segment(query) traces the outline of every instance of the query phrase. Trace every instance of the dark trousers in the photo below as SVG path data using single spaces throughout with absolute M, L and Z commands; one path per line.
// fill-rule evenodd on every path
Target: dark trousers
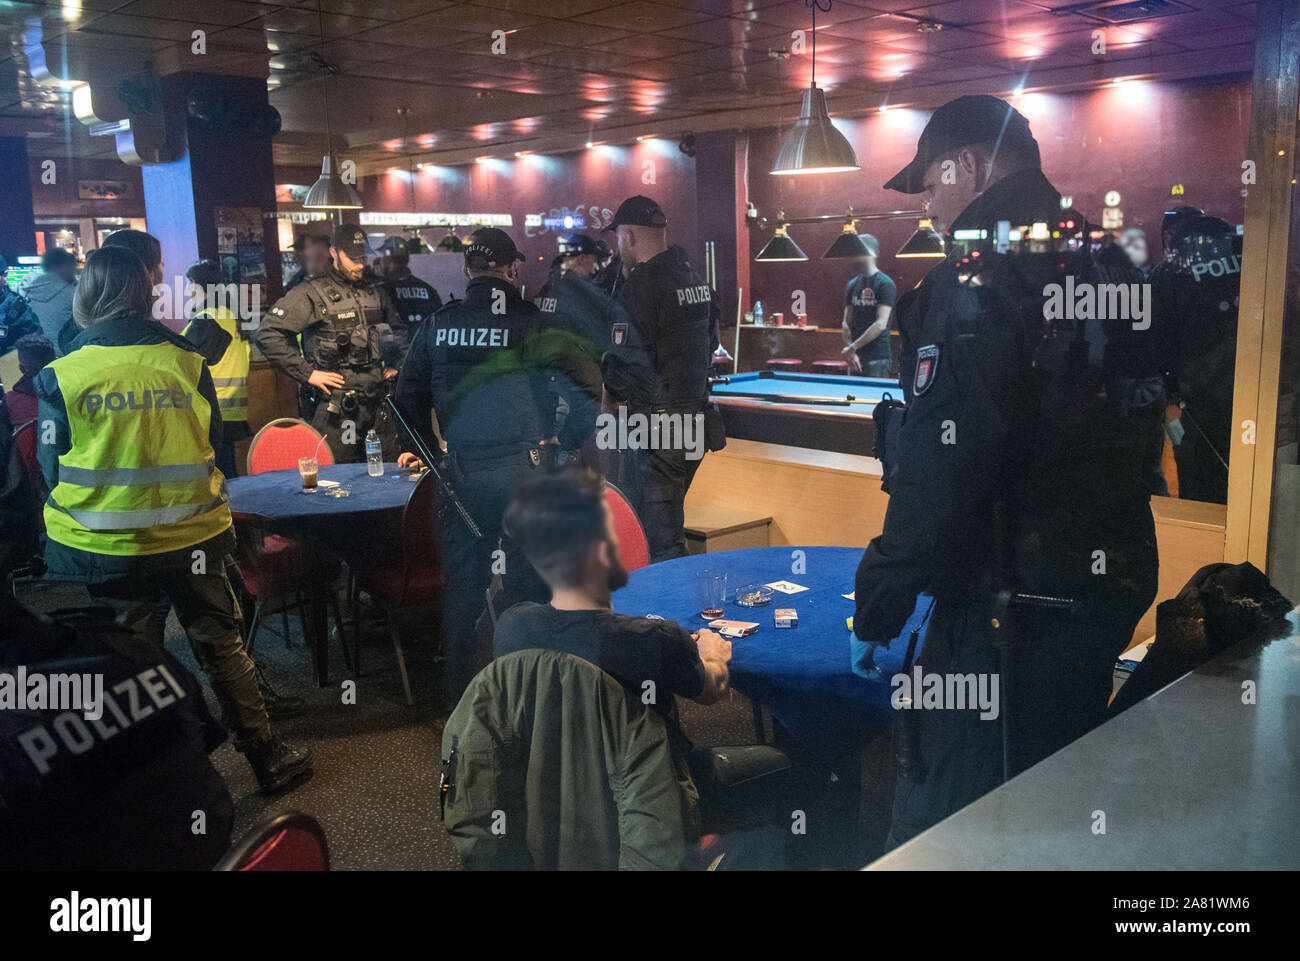
M 864 357 L 860 352 L 859 356 L 862 366 L 862 376 L 874 378 L 889 378 L 892 362 L 890 358 L 876 358 Z
M 702 459 L 689 459 L 685 450 L 679 449 L 623 451 L 625 491 L 637 512 L 646 535 L 652 563 L 687 555 L 684 525 L 684 500 Z
M 244 647 L 242 609 L 219 558 L 209 561 L 217 570 L 195 575 L 186 569 L 164 572 L 151 572 L 147 577 L 125 578 L 87 586 L 93 601 L 113 609 L 116 621 L 159 650 L 163 649 L 163 622 L 157 617 L 159 590 L 165 593 L 185 630 L 195 658 L 207 674 L 222 711 L 223 720 L 239 748 L 270 738 L 271 732 L 263 698 L 257 683 L 255 668 Z
M 1180 443 L 1174 447 L 1179 486 L 1179 498 L 1225 504 L 1227 499 L 1228 471 L 1219 458 L 1228 459 L 1231 440 L 1231 412 L 1205 404 L 1197 405 L 1196 409 L 1190 404 L 1182 419 L 1184 430 Z
M 401 450 L 391 413 L 382 401 L 359 397 L 356 409 L 342 407 L 338 413 L 329 412 L 329 397 L 323 397 L 317 405 L 311 425 L 326 438 L 336 463 L 359 463 L 365 460 L 365 438 L 368 431 L 374 428 L 381 442 L 385 461 L 395 461 Z M 347 430 L 349 420 L 355 429 Z
M 1072 615 L 1034 611 L 1013 614 L 1017 619 L 1010 691 L 1001 676 L 989 603 L 937 601 L 919 662 L 925 674 L 998 676 L 998 718 L 982 720 L 980 708 L 901 711 L 895 724 L 915 726 L 921 772 L 915 779 L 900 775 L 896 788 L 887 849 L 897 846 L 1000 785 L 1003 775 L 1002 734 L 1003 713 L 1010 709 L 1013 776 L 1088 732 L 1106 719 L 1115 661 L 1129 642 L 1141 614 L 1132 604 L 1096 605 L 1091 613 Z
M 499 460 L 478 465 L 471 460 L 454 458 L 450 475 L 452 486 L 484 535 L 477 541 L 453 511 L 447 511 L 441 519 L 441 540 L 444 587 L 442 610 L 442 681 L 449 705 L 454 705 L 479 669 L 490 659 L 490 651 L 479 652 L 476 622 L 485 609 L 485 592 L 499 571 L 503 586 L 503 606 L 521 599 L 548 600 L 549 595 L 519 548 L 502 534 L 502 519 L 506 507 L 518 487 L 542 469 L 542 464 L 534 464 L 526 452 L 503 462 Z

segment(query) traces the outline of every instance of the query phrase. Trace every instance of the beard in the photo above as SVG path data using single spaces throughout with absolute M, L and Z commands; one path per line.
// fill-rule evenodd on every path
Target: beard
M 622 588 L 628 583 L 629 575 L 622 563 L 620 558 L 615 554 L 613 561 L 613 565 L 610 570 L 607 581 L 608 590 L 612 593 Z

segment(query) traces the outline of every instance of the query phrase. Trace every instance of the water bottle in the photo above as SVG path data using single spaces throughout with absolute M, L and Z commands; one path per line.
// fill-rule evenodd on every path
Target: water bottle
M 375 430 L 371 429 L 367 434 L 365 440 L 365 448 L 368 474 L 372 477 L 378 477 L 383 476 L 384 470 L 382 446 Z
M 764 326 L 764 309 L 761 301 L 757 301 L 754 306 L 753 311 L 754 322 L 755 326 Z

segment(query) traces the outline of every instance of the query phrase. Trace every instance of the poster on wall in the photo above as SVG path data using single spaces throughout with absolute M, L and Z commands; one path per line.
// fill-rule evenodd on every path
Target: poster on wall
M 217 248 L 224 281 L 228 283 L 255 282 L 265 279 L 267 272 L 264 250 L 264 223 L 260 207 L 234 206 L 221 206 L 214 209 L 214 221 L 217 234 Z

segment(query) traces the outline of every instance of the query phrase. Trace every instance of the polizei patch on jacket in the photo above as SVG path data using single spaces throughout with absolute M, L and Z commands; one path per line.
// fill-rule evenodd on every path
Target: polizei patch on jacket
M 612 327 L 611 338 L 613 345 L 620 346 L 624 344 L 627 334 L 629 325 L 626 323 L 615 323 Z
M 939 345 L 930 345 L 917 350 L 917 365 L 915 370 L 913 390 L 914 396 L 923 395 L 932 384 L 936 376 L 940 350 Z

